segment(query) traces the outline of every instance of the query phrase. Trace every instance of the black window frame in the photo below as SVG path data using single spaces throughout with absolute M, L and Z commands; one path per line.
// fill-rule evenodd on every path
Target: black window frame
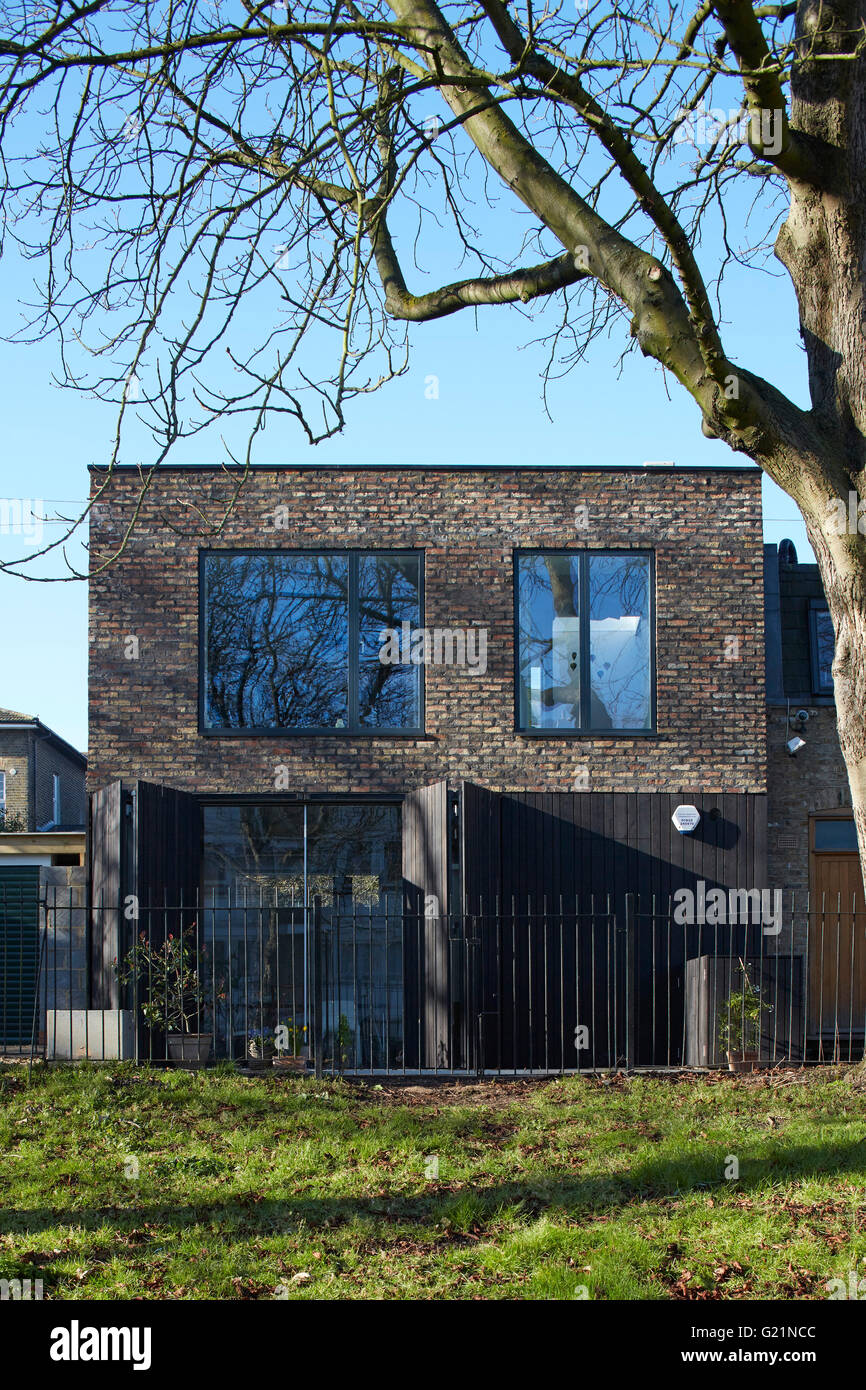
M 826 601 L 811 599 L 809 605 L 809 616 L 810 665 L 811 687 L 813 695 L 834 696 L 834 685 L 831 674 L 829 684 L 822 684 L 820 676 L 820 663 L 818 645 L 818 618 L 820 614 L 826 613 L 829 619 L 834 641 L 834 655 L 835 653 L 835 633 L 829 611 L 829 607 Z
M 514 685 L 514 729 L 519 736 L 527 738 L 587 740 L 657 737 L 656 602 L 655 551 L 644 547 L 547 547 L 515 547 L 512 552 L 513 577 Z M 648 561 L 648 603 L 650 682 L 650 723 L 648 728 L 628 729 L 595 729 L 584 725 L 590 702 L 589 637 L 589 556 L 608 557 L 645 557 Z M 579 586 L 581 727 L 577 729 L 547 729 L 524 726 L 521 722 L 520 691 L 520 557 L 550 555 L 580 558 Z
M 370 556 L 397 558 L 417 557 L 419 562 L 419 612 L 421 629 L 426 626 L 425 551 L 419 547 L 349 547 L 341 546 L 233 547 L 200 547 L 198 555 L 198 730 L 202 736 L 220 738 L 247 737 L 281 739 L 316 738 L 349 738 L 416 739 L 426 737 L 426 685 L 424 663 L 419 663 L 419 724 L 415 726 L 386 727 L 361 724 L 351 717 L 357 709 L 359 662 L 359 590 L 358 575 L 360 558 Z M 349 563 L 348 601 L 348 669 L 347 673 L 348 717 L 346 727 L 318 726 L 291 727 L 269 726 L 248 726 L 240 728 L 213 727 L 206 724 L 206 564 L 209 556 L 240 556 L 276 555 L 283 556 L 326 555 L 345 556 Z

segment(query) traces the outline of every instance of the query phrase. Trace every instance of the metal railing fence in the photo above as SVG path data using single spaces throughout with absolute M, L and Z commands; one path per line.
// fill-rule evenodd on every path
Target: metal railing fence
M 43 887 L 37 906 L 22 889 L 0 885 L 0 1053 L 30 1053 L 53 1060 L 129 1058 L 156 1063 L 222 1061 L 359 1075 L 462 1074 L 538 1075 L 597 1069 L 772 1066 L 862 1060 L 866 1041 L 866 912 L 856 903 L 795 901 L 778 893 L 770 919 L 753 900 L 744 914 L 732 893 L 689 913 L 674 901 L 623 899 L 496 904 L 478 913 L 428 916 L 399 895 L 371 900 L 296 902 L 280 892 L 201 897 L 177 904 L 87 904 L 79 891 Z

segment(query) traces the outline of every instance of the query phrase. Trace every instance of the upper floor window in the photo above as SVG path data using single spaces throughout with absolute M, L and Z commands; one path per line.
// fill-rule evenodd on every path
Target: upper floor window
M 60 824 L 62 820 L 61 803 L 61 776 L 56 773 L 52 775 L 52 818 L 55 825 Z
M 620 551 L 522 552 L 517 557 L 518 713 L 520 730 L 559 732 L 642 732 L 652 730 L 654 697 L 652 590 L 652 557 L 646 552 Z
M 4 771 L 0 771 L 0 810 L 5 809 L 6 801 L 6 775 Z
M 813 694 L 833 694 L 832 662 L 834 657 L 835 645 L 834 631 L 829 610 L 826 604 L 813 599 L 809 611 L 812 683 Z
M 211 551 L 202 556 L 202 715 L 204 729 L 221 730 L 332 732 L 351 731 L 421 731 L 423 725 L 421 666 L 382 659 L 388 630 L 420 627 L 422 606 L 422 564 L 418 552 L 261 552 Z

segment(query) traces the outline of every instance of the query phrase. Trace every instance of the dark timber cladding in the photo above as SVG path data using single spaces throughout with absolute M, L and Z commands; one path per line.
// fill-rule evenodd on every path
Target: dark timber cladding
M 405 965 L 404 974 L 408 1018 L 419 1017 L 424 1056 L 421 1066 L 452 1066 L 449 1023 L 453 981 L 449 958 L 448 885 L 447 783 L 441 782 L 407 793 L 403 801 L 402 818 L 404 889 L 408 911 L 404 926 Z
M 466 783 L 463 790 L 464 911 L 480 920 L 483 1051 L 487 1066 L 543 1068 L 574 1065 L 575 1059 L 560 1055 L 558 1038 L 568 1039 L 579 1024 L 586 1024 L 594 1038 L 594 1062 L 653 1061 L 661 1035 L 674 1062 L 683 1058 L 682 1028 L 685 963 L 708 948 L 698 927 L 668 931 L 667 920 L 671 896 L 680 888 L 760 888 L 766 887 L 766 797 L 731 793 L 715 796 L 661 793 L 494 793 Z M 670 817 L 680 803 L 696 804 L 702 820 L 693 834 L 679 835 Z M 551 1034 L 544 1024 L 552 1007 L 564 1016 L 551 1052 Z M 730 936 L 731 949 L 743 949 L 736 932 Z
M 117 780 L 94 792 L 90 799 L 88 838 L 88 860 L 90 867 L 90 900 L 92 905 L 90 938 L 91 962 L 91 1006 L 95 1008 L 115 1008 L 119 1006 L 119 987 L 114 962 L 122 954 L 121 931 L 122 868 L 123 798 L 121 781 Z
M 98 1008 L 119 1007 L 119 984 L 114 962 L 122 959 L 131 944 L 130 933 L 137 921 L 155 943 L 161 940 L 159 905 L 173 908 L 194 907 L 198 890 L 201 852 L 200 811 L 197 797 L 172 788 L 140 781 L 114 782 L 92 794 L 90 804 L 90 868 L 92 967 L 92 1006 Z M 136 913 L 148 910 L 148 921 L 129 910 L 129 898 L 137 899 Z M 193 911 L 182 925 L 191 926 L 195 915 Z

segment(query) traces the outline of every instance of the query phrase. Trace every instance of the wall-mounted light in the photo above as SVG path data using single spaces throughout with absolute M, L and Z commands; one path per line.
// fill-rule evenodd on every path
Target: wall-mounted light
M 794 736 L 788 741 L 786 746 L 788 752 L 791 756 L 795 756 L 801 748 L 805 747 L 805 740 L 804 740 L 798 736 Z

